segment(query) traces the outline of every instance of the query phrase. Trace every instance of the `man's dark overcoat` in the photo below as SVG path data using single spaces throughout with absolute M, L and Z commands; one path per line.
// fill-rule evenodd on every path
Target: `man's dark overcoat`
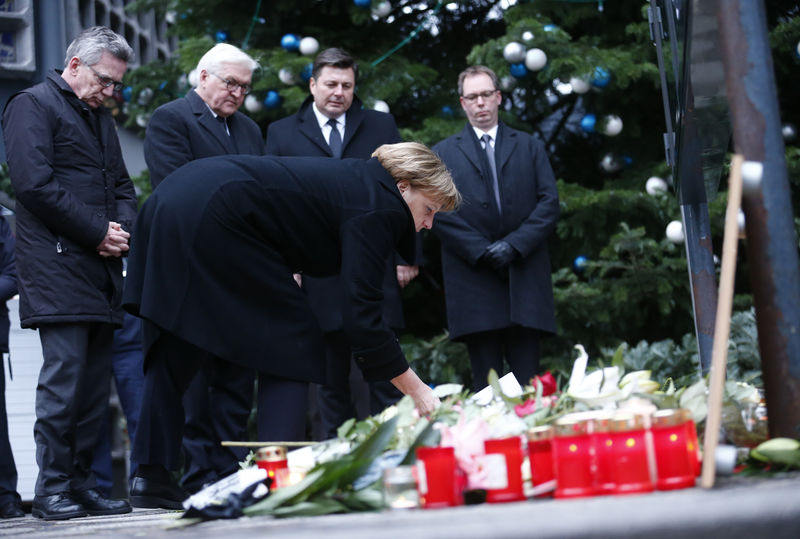
M 267 134 L 266 154 L 280 156 L 332 156 L 329 146 L 324 137 L 312 108 L 313 98 L 308 97 L 297 113 L 270 124 Z M 390 114 L 363 108 L 362 103 L 356 97 L 346 113 L 345 133 L 342 149 L 342 158 L 353 158 L 368 159 L 376 148 L 383 144 L 392 144 L 402 141 L 394 120 Z M 326 332 L 343 329 L 341 306 L 344 301 L 339 279 L 335 276 L 322 279 L 304 279 L 303 285 L 322 330 Z M 384 278 L 384 318 L 393 328 L 403 328 L 404 322 L 400 290 L 397 282 L 396 265 L 409 263 L 393 257 L 388 263 Z
M 79 99 L 57 71 L 52 71 L 44 82 L 18 93 L 9 100 L 3 116 L 4 135 L 11 179 L 17 198 L 17 246 L 16 257 L 20 296 L 20 317 L 22 327 L 34 327 L 46 323 L 77 322 L 104 322 L 121 324 L 124 312 L 119 308 L 122 292 L 122 263 L 120 257 L 101 257 L 96 250 L 107 233 L 109 221 L 119 222 L 127 231 L 131 228 L 136 214 L 137 202 L 134 188 L 124 164 L 113 118 L 106 108 L 93 109 Z
M 495 148 L 496 161 L 502 208 L 502 216 L 498 211 L 492 188 L 492 180 L 479 142 L 472 128 L 468 123 L 462 131 L 438 143 L 433 149 L 448 167 L 463 198 L 463 203 L 457 212 L 437 215 L 432 229 L 442 241 L 442 262 L 449 332 L 452 338 L 489 330 L 505 328 L 516 325 L 555 333 L 554 306 L 547 240 L 555 226 L 559 211 L 558 195 L 554 176 L 542 143 L 530 135 L 500 123 Z M 510 264 L 507 281 L 490 269 L 475 264 L 488 245 L 498 240 L 505 240 L 522 255 Z
M 209 108 L 200 96 L 193 89 L 183 97 L 165 104 L 156 109 L 148 124 L 144 145 L 144 153 L 150 176 L 151 183 L 154 188 L 171 172 L 192 160 L 220 155 L 233 154 L 262 155 L 264 151 L 263 137 L 258 125 L 246 115 L 238 111 L 226 119 L 230 135 L 225 134 L 224 127 L 214 116 Z
M 368 380 L 388 380 L 404 372 L 408 367 L 395 336 L 381 315 L 382 283 L 386 261 L 396 250 L 405 255 L 414 250 L 414 221 L 393 180 L 377 160 L 226 156 L 195 160 L 169 175 L 142 207 L 132 239 L 124 300 L 125 308 L 185 340 L 220 357 L 278 377 L 322 383 L 324 370 L 321 335 L 304 295 L 291 277 L 296 271 L 316 277 L 340 273 L 347 300 L 343 318 L 356 361 Z

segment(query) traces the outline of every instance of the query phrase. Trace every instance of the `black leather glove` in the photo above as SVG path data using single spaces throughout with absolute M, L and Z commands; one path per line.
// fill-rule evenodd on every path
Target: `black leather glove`
M 506 241 L 498 240 L 487 247 L 481 258 L 490 268 L 497 270 L 506 268 L 518 256 L 518 252 L 509 244 Z

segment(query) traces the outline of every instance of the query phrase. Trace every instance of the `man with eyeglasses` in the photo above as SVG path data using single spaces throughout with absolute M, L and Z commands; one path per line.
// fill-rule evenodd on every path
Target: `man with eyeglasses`
M 262 155 L 264 151 L 263 135 L 258 125 L 239 110 L 251 88 L 253 71 L 258 67 L 257 61 L 233 45 L 221 43 L 214 46 L 201 57 L 196 67 L 197 85 L 184 96 L 159 107 L 152 115 L 146 130 L 144 150 L 152 186 L 155 190 L 165 177 L 183 165 L 200 158 L 230 154 Z M 210 355 L 183 398 L 186 415 L 186 425 L 174 425 L 176 429 L 183 428 L 184 473 L 182 483 L 186 491 L 193 492 L 236 471 L 247 453 L 247 449 L 222 447 L 221 440 L 247 440 L 246 428 L 252 405 L 255 373 Z M 180 509 L 187 492 L 175 485 L 164 470 L 140 464 L 131 486 L 131 502 L 134 507 L 159 507 Z M 143 414 L 137 427 L 135 444 L 158 446 L 149 442 L 161 435 L 152 431 L 147 415 Z
M 530 134 L 511 128 L 498 120 L 502 99 L 497 76 L 491 69 L 476 64 L 461 72 L 458 81 L 460 103 L 469 121 L 462 131 L 442 141 L 433 148 L 451 171 L 464 202 L 457 212 L 440 216 L 434 231 L 440 239 L 448 325 L 451 339 L 465 342 L 469 351 L 475 391 L 485 387 L 490 368 L 502 376 L 505 372 L 504 358 L 520 383 L 525 384 L 538 372 L 539 334 L 555 332 L 554 307 L 547 240 L 554 229 L 559 213 L 558 195 L 554 176 L 542 142 Z
M 122 78 L 134 53 L 123 37 L 104 27 L 92 27 L 79 34 L 67 49 L 64 70 L 51 72 L 45 81 L 11 97 L 3 114 L 3 133 L 12 184 L 17 196 L 17 240 L 16 255 L 22 328 L 38 328 L 44 357 L 36 391 L 36 418 L 34 433 L 38 470 L 32 514 L 47 521 L 92 515 L 120 514 L 132 511 L 127 501 L 106 499 L 97 489 L 91 467 L 93 450 L 109 399 L 113 334 L 122 322 L 122 255 L 126 252 L 137 205 L 135 192 L 122 158 L 114 121 L 103 105 Z

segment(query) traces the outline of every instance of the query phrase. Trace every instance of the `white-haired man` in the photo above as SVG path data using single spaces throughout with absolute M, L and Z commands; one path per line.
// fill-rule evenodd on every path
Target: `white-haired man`
M 154 190 L 164 178 L 183 165 L 199 158 L 231 154 L 263 155 L 264 149 L 263 136 L 257 124 L 239 110 L 251 88 L 252 74 L 259 64 L 247 54 L 230 44 L 217 44 L 204 54 L 197 64 L 197 86 L 186 95 L 159 107 L 152 116 L 146 131 L 144 152 Z M 220 447 L 221 440 L 246 438 L 246 422 L 252 406 L 254 371 L 235 366 L 209 355 L 199 375 L 194 379 L 183 400 L 186 416 L 183 441 L 184 467 L 183 486 L 190 491 L 194 491 L 235 471 L 246 452 L 238 449 Z M 184 493 L 174 488 L 168 478 L 145 466 L 134 479 L 131 489 L 131 504 L 137 507 L 154 507 L 179 508 Z M 137 443 L 151 447 L 146 438 L 161 435 L 154 433 L 145 417 L 137 428 Z M 145 334 L 145 348 L 156 337 Z

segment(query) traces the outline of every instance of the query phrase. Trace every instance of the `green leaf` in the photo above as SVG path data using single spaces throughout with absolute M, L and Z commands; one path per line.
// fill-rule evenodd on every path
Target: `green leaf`
M 406 465 L 413 464 L 416 460 L 415 452 L 418 447 L 420 447 L 433 444 L 439 435 L 439 433 L 433 429 L 434 422 L 430 421 L 410 446 L 406 455 L 400 465 Z

